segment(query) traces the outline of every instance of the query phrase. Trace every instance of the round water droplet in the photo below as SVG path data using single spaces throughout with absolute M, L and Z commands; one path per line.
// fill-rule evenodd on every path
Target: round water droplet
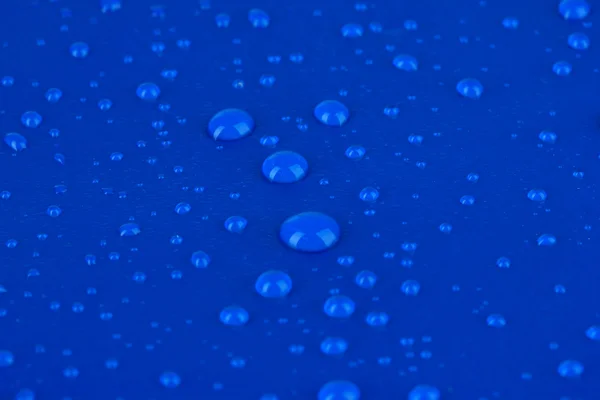
M 355 38 L 360 37 L 363 35 L 364 31 L 363 27 L 359 24 L 353 23 L 349 23 L 344 25 L 343 25 L 341 29 L 341 33 L 343 37 L 351 38 Z
M 484 88 L 480 81 L 476 79 L 472 78 L 463 79 L 457 83 L 456 89 L 458 93 L 467 98 L 476 99 L 480 98 L 483 93 Z
M 546 200 L 547 198 L 547 194 L 544 190 L 540 189 L 533 189 L 528 192 L 527 196 L 529 200 L 537 202 L 542 202 Z
M 589 4 L 586 0 L 563 0 L 559 2 L 558 10 L 565 20 L 580 20 L 586 18 L 590 12 L 591 8 Z
M 314 109 L 314 114 L 315 118 L 324 124 L 328 126 L 341 126 L 346 123 L 349 117 L 349 111 L 347 107 L 342 103 L 336 100 L 325 100 L 317 105 Z
M 352 145 L 347 148 L 345 152 L 345 156 L 349 159 L 354 160 L 359 160 L 363 158 L 365 156 L 366 152 L 365 148 L 361 146 L 356 145 Z
M 35 394 L 32 390 L 28 389 L 21 389 L 16 395 L 14 399 L 15 400 L 35 400 Z
M 401 290 L 405 295 L 410 296 L 415 296 L 419 294 L 420 290 L 420 285 L 418 281 L 412 280 L 407 280 L 402 283 Z
M 328 316 L 332 318 L 348 318 L 354 313 L 355 309 L 355 304 L 353 300 L 347 296 L 341 295 L 336 295 L 328 298 L 325 302 L 323 308 L 324 313 Z
M 245 229 L 248 223 L 248 222 L 244 217 L 238 216 L 232 216 L 228 218 L 227 218 L 224 224 L 226 230 L 230 232 L 235 233 L 242 234 Z
M 326 337 L 321 343 L 320 348 L 323 353 L 327 355 L 331 355 L 335 356 L 344 354 L 348 348 L 348 343 L 345 339 L 337 337 Z
M 13 353 L 7 350 L 0 350 L 0 368 L 4 367 L 8 367 L 11 366 L 14 362 L 14 357 Z
M 248 13 L 248 19 L 254 28 L 265 28 L 269 26 L 270 22 L 270 18 L 268 14 L 264 11 L 260 9 L 251 9 Z
M 223 110 L 214 115 L 209 122 L 208 127 L 208 133 L 214 140 L 227 141 L 237 140 L 249 135 L 253 132 L 255 125 L 253 118 L 246 111 L 232 108 Z
M 538 136 L 538 138 L 544 143 L 550 144 L 554 144 L 557 140 L 557 135 L 555 132 L 543 130 Z
M 104 13 L 113 12 L 121 9 L 121 0 L 100 0 L 100 4 L 101 12 Z
M 198 251 L 194 252 L 191 257 L 191 263 L 197 268 L 204 268 L 208 267 L 211 261 L 210 256 L 206 253 L 203 251 Z
M 396 56 L 393 60 L 393 64 L 397 69 L 408 72 L 418 71 L 418 63 L 417 59 L 413 56 L 405 54 L 401 54 Z
M 340 380 L 331 381 L 322 386 L 318 393 L 318 400 L 360 400 L 360 391 L 357 385 L 352 382 L 348 381 Z
M 55 205 L 52 205 L 47 208 L 46 213 L 51 217 L 55 218 L 61 215 L 62 213 L 62 212 L 61 208 Z
M 4 137 L 4 142 L 12 149 L 17 152 L 24 151 L 27 147 L 27 142 L 26 138 L 22 135 L 18 133 L 7 133 Z
M 28 128 L 36 128 L 41 124 L 42 120 L 42 116 L 38 113 L 34 111 L 26 111 L 21 117 L 21 121 L 24 126 Z
M 70 46 L 69 50 L 71 55 L 75 58 L 82 59 L 87 57 L 89 53 L 89 47 L 87 43 L 83 42 L 75 42 Z
M 180 215 L 184 215 L 189 213 L 191 210 L 191 206 L 189 203 L 181 202 L 182 203 L 178 203 L 175 207 L 175 212 Z
M 545 247 L 549 247 L 554 246 L 557 242 L 557 240 L 555 236 L 550 234 L 542 234 L 542 235 L 538 237 L 537 242 L 538 246 Z
M 488 326 L 496 328 L 501 328 L 505 326 L 506 326 L 506 320 L 502 315 L 498 314 L 491 314 L 486 318 L 486 322 Z
M 286 245 L 295 250 L 303 252 L 318 252 L 326 250 L 335 245 L 339 239 L 340 235 L 340 230 L 339 226 L 335 220 L 327 215 L 319 212 L 304 212 L 291 217 L 285 220 L 280 228 L 280 238 Z
M 281 298 L 286 296 L 292 289 L 292 280 L 288 274 L 282 271 L 276 270 L 270 270 L 261 274 L 257 279 L 255 283 L 255 289 L 258 294 L 266 298 Z
M 178 387 L 181 383 L 181 379 L 179 375 L 174 372 L 169 371 L 165 371 L 167 372 L 164 372 L 160 375 L 159 380 L 162 385 L 167 388 L 174 388 Z
M 589 48 L 590 44 L 590 40 L 588 36 L 584 33 L 580 32 L 576 32 L 569 35 L 568 40 L 568 44 L 572 49 L 579 50 L 585 50 Z
M 355 282 L 358 286 L 362 288 L 369 289 L 373 288 L 377 280 L 377 277 L 375 273 L 371 271 L 367 270 L 363 270 L 358 273 L 357 274 L 355 278 Z
M 159 96 L 161 91 L 159 87 L 155 84 L 151 82 L 146 82 L 139 85 L 136 91 L 136 95 L 141 99 L 145 101 L 152 101 L 156 100 Z
M 586 337 L 592 340 L 596 341 L 600 341 L 600 325 L 593 325 L 586 329 L 585 333 Z
M 576 360 L 564 360 L 559 364 L 558 368 L 558 372 L 561 377 L 566 378 L 577 378 L 581 376 L 584 371 L 584 367 L 582 363 Z
M 438 400 L 441 398 L 441 394 L 439 390 L 434 386 L 426 385 L 421 384 L 416 386 L 410 391 L 408 396 L 408 400 Z
M 501 257 L 497 259 L 496 264 L 498 268 L 504 268 L 502 269 L 510 268 L 511 264 L 511 262 L 509 258 L 505 257 Z
M 300 180 L 306 176 L 308 169 L 308 163 L 304 157 L 297 153 L 290 151 L 279 151 L 266 158 L 262 166 L 262 172 L 265 178 L 274 183 L 293 183 Z
M 121 225 L 119 229 L 119 233 L 121 237 L 129 237 L 138 235 L 142 231 L 137 223 L 130 222 L 125 224 Z
M 218 28 L 225 28 L 229 27 L 231 19 L 229 15 L 224 13 L 220 13 L 215 16 L 215 22 Z
M 242 326 L 246 324 L 249 320 L 249 314 L 243 307 L 233 305 L 226 307 L 221 311 L 219 316 L 220 320 L 224 325 L 233 326 Z
M 50 103 L 56 103 L 61 99 L 62 95 L 62 91 L 56 88 L 51 88 L 50 90 L 49 88 L 45 95 L 46 100 Z
M 376 202 L 380 195 L 379 191 L 375 188 L 371 187 L 364 187 L 359 194 L 359 197 L 362 201 L 367 202 Z
M 570 75 L 572 71 L 572 64 L 566 61 L 558 61 L 553 64 L 552 71 L 558 76 L 566 76 Z

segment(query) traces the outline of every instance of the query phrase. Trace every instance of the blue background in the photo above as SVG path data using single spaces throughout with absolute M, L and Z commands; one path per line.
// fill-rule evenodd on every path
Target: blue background
M 0 203 L 0 241 L 18 240 L 16 248 L 0 248 L 0 348 L 14 354 L 13 364 L 0 369 L 0 399 L 12 399 L 26 387 L 40 399 L 256 399 L 273 392 L 281 399 L 314 399 L 326 381 L 348 379 L 360 387 L 363 399 L 404 399 L 417 383 L 436 386 L 444 399 L 594 399 L 600 391 L 600 342 L 585 336 L 586 329 L 599 323 L 598 151 L 599 81 L 596 13 L 581 21 L 564 21 L 554 1 L 368 1 L 363 10 L 352 1 L 166 1 L 152 12 L 152 2 L 124 0 L 120 10 L 102 13 L 99 1 L 4 1 L 0 16 L 0 76 L 14 76 L 14 85 L 0 87 L 1 133 L 18 132 L 26 136 L 29 148 L 17 154 L 4 143 L 0 149 L 0 189 L 12 194 Z M 343 232 L 338 245 L 321 254 L 304 254 L 288 249 L 278 239 L 279 224 L 287 217 L 308 210 L 325 212 L 337 220 Z M 293 150 L 305 156 L 311 168 L 305 180 L 289 185 L 270 184 L 261 174 L 261 164 L 275 149 L 260 145 L 261 136 L 279 136 L 278 150 Z M 249 111 L 257 125 L 252 135 L 235 142 L 217 143 L 205 131 L 213 114 L 231 106 Z M 254 290 L 255 279 L 267 269 L 284 269 L 293 279 L 293 289 L 286 299 L 263 299 Z M 312 116 L 315 105 L 328 98 L 343 101 L 351 112 L 343 127 L 326 127 Z M 323 312 L 323 303 L 335 289 L 356 302 L 354 316 L 335 321 Z M 219 311 L 234 303 L 248 310 L 251 320 L 243 327 L 228 327 L 219 322 Z M 347 353 L 337 358 L 323 354 L 318 347 L 325 336 L 343 336 L 350 344 Z M 462 98 L 455 88 L 458 80 L 476 77 L 485 87 L 480 99 Z M 558 375 L 559 362 L 574 359 L 586 366 L 582 376 L 571 379 Z M 135 93 L 142 82 L 155 82 L 162 91 L 157 102 L 143 102 Z M 419 60 L 418 71 L 400 71 L 391 63 L 396 54 L 411 54 Z M 581 52 L 566 45 L 569 33 L 584 31 L 593 44 Z M 269 27 L 257 30 L 247 19 L 250 8 L 263 9 L 270 17 Z M 232 215 L 244 216 L 249 224 L 241 236 L 227 231 L 222 224 Z M 353 279 L 364 268 L 377 273 L 378 281 L 372 289 L 358 288 Z M 363 320 L 369 311 L 386 311 L 391 319 L 386 327 L 371 327 Z M 195 269 L 189 258 L 195 250 L 204 250 L 213 260 L 207 269 Z M 142 231 L 137 237 L 119 237 L 119 228 L 133 216 Z M 24 128 L 20 116 L 30 109 L 44 117 L 38 128 Z M 175 371 L 182 381 L 178 388 L 164 388 L 158 376 L 165 371 Z M 363 25 L 365 34 L 357 38 L 342 37 L 341 27 L 349 22 Z M 362 203 L 358 194 L 366 186 L 376 187 L 381 195 L 375 204 Z M 367 154 L 360 162 L 347 159 L 343 152 L 349 145 L 363 145 Z M 78 40 L 89 44 L 89 56 L 74 59 L 68 48 Z M 419 296 L 406 297 L 399 288 L 409 278 L 421 284 Z M 551 66 L 562 59 L 574 66 L 570 76 L 556 76 Z M 549 198 L 540 204 L 526 198 L 530 189 L 545 189 Z M 64 96 L 54 105 L 43 97 L 48 88 L 59 88 Z M 501 328 L 487 326 L 486 317 L 502 313 L 507 325 Z M 543 130 L 557 132 L 556 144 L 542 143 L 537 135 Z M 552 233 L 558 240 L 554 246 L 537 246 L 538 236 Z M 218 28 L 214 18 L 221 12 L 231 16 L 230 27 Z M 191 213 L 177 216 L 173 208 L 182 201 L 192 205 Z M 506 16 L 519 19 L 518 29 L 506 29 L 501 22 Z M 49 205 L 58 205 L 64 212 L 56 219 L 45 214 Z M 272 88 L 259 84 L 263 73 L 277 77 Z M 164 121 L 168 135 L 160 137 L 151 122 Z M 178 70 L 173 82 L 160 77 L 163 69 Z M 243 369 L 230 367 L 232 356 L 247 360 Z M 508 270 L 495 266 L 499 256 L 512 260 Z M 142 285 L 131 280 L 135 272 L 144 272 L 148 278 Z M 402 243 L 419 244 L 413 255 L 402 251 Z M 102 112 L 96 103 L 107 97 L 114 105 Z M 459 203 L 464 194 L 477 199 L 471 207 Z M 63 376 L 66 367 L 78 368 L 76 379 Z M 354 256 L 352 266 L 339 265 L 338 258 Z M 119 360 L 115 371 L 104 367 L 108 358 Z M 417 21 L 418 30 L 404 29 L 404 20 Z M 399 107 L 396 118 L 385 115 L 384 108 Z M 453 224 L 451 234 L 439 232 L 441 223 Z M 291 354 L 290 345 L 304 345 L 303 354 Z M 409 135 L 423 136 L 422 145 L 409 143 Z M 374 20 L 384 27 L 378 34 L 368 28 Z M 184 238 L 181 246 L 169 243 L 175 233 Z M 402 347 L 400 338 L 414 338 L 413 347 Z M 68 192 L 56 195 L 54 185 L 65 184 Z M 173 269 L 184 272 L 181 281 L 170 278 Z M 77 301 L 86 307 L 80 314 L 70 309 Z M 295 52 L 304 55 L 301 64 L 289 60 Z M 151 49 L 158 41 L 166 46 L 160 54 Z M 467 181 L 468 173 L 480 174 L 478 183 Z M 120 162 L 109 159 L 115 151 L 125 155 Z M 176 45 L 181 38 L 190 40 L 189 49 Z M 114 314 L 108 322 L 98 317 L 102 311 Z M 96 255 L 96 265 L 86 264 L 86 255 Z M 53 158 L 57 152 L 65 155 L 64 166 Z M 108 260 L 110 251 L 120 253 L 119 261 Z M 274 54 L 282 57 L 278 65 L 267 60 Z M 61 131 L 56 139 L 47 133 L 52 127 Z M 49 308 L 54 300 L 62 305 L 57 312 Z

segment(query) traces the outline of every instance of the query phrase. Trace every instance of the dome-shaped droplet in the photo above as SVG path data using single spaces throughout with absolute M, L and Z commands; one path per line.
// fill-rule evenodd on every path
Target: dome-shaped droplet
M 12 352 L 7 350 L 0 350 L 0 368 L 12 366 L 14 362 L 14 358 L 15 358 Z
M 19 152 L 27 148 L 27 139 L 22 135 L 18 133 L 7 133 L 4 137 L 4 141 L 6 145 L 7 145 L 12 149 L 17 152 Z
M 408 400 L 439 400 L 441 396 L 440 390 L 433 386 L 420 384 L 414 387 L 410 391 L 408 396 Z
M 206 253 L 200 250 L 193 253 L 190 260 L 192 264 L 193 265 L 197 268 L 206 268 L 210 264 L 211 260 L 210 256 Z
M 484 88 L 480 81 L 476 79 L 472 78 L 463 79 L 457 83 L 456 88 L 457 92 L 464 97 L 472 99 L 476 99 L 480 98 L 483 93 Z
M 318 400 L 360 400 L 360 391 L 357 385 L 352 382 L 348 381 L 340 380 L 335 381 L 331 381 L 322 386 L 318 393 Z
M 248 13 L 248 19 L 251 24 L 254 28 L 267 28 L 270 23 L 270 18 L 268 14 L 264 11 L 260 9 L 251 9 Z
M 567 61 L 562 60 L 555 62 L 552 67 L 553 72 L 558 76 L 566 76 L 570 75 L 573 69 L 572 64 Z
M 360 37 L 362 36 L 364 32 L 364 28 L 359 24 L 353 23 L 349 23 L 344 25 L 343 25 L 341 29 L 341 33 L 343 37 L 351 38 L 355 38 Z
M 227 218 L 225 222 L 224 223 L 225 229 L 230 232 L 235 233 L 242 234 L 245 229 L 248 223 L 247 219 L 243 217 L 239 216 L 232 216 L 228 218 Z
M 328 298 L 325 302 L 323 308 L 324 313 L 328 316 L 334 318 L 348 318 L 354 313 L 355 309 L 355 303 L 352 299 L 347 296 L 341 295 L 335 295 Z
M 246 324 L 249 320 L 249 313 L 242 307 L 233 305 L 224 308 L 220 313 L 219 316 L 220 321 L 225 325 L 234 326 L 242 326 Z
M 580 377 L 583 373 L 585 369 L 583 364 L 576 360 L 564 360 L 559 364 L 558 369 L 558 373 L 561 377 L 566 378 L 575 378 Z
M 221 141 L 230 141 L 239 139 L 251 134 L 255 127 L 255 123 L 252 117 L 245 111 L 232 108 L 223 110 L 214 115 L 209 122 L 208 127 L 208 133 L 213 139 Z
M 340 230 L 339 226 L 335 220 L 329 216 L 318 212 L 304 212 L 291 217 L 285 220 L 281 226 L 280 231 L 280 239 L 291 248 L 303 252 L 318 252 L 326 250 L 335 245 L 339 239 L 340 235 Z
M 547 198 L 547 193 L 542 189 L 532 189 L 528 192 L 527 196 L 531 201 L 540 202 L 544 202 Z
M 568 44 L 572 49 L 579 50 L 585 50 L 589 48 L 590 44 L 590 40 L 588 36 L 584 33 L 580 32 L 576 32 L 569 35 L 568 40 Z
M 270 271 L 263 272 L 257 279 L 255 283 L 255 289 L 258 294 L 266 298 L 279 298 L 284 297 L 292 290 L 292 280 L 288 274 L 282 271 L 276 270 L 268 270 Z
M 396 56 L 393 60 L 393 65 L 398 69 L 404 71 L 410 72 L 418 70 L 418 63 L 417 59 L 413 56 L 405 54 L 401 54 Z
M 559 12 L 565 20 L 581 20 L 587 17 L 590 12 L 591 8 L 589 4 L 586 0 L 561 0 L 558 7 Z
M 545 247 L 549 247 L 553 246 L 557 243 L 557 239 L 554 235 L 550 234 L 543 234 L 538 237 L 537 242 L 538 246 Z
M 338 337 L 326 337 L 321 343 L 320 348 L 323 353 L 327 355 L 333 355 L 335 356 L 344 354 L 348 348 L 348 343 L 345 339 Z
M 147 101 L 154 101 L 159 97 L 160 93 L 160 88 L 155 84 L 151 82 L 146 82 L 139 85 L 136 91 L 136 95 L 141 99 Z
M 159 380 L 162 385 L 166 388 L 174 388 L 178 387 L 181 383 L 181 378 L 177 373 L 170 371 L 165 371 L 159 376 Z
M 357 145 L 352 145 L 347 148 L 345 152 L 345 156 L 349 159 L 354 160 L 359 160 L 363 158 L 365 156 L 366 152 L 365 148 L 361 146 Z
M 121 0 L 100 0 L 101 10 L 104 13 L 113 12 L 121 9 Z
M 87 57 L 89 53 L 89 47 L 87 43 L 83 42 L 75 42 L 70 46 L 69 50 L 71 55 L 75 58 L 82 59 Z
M 324 124 L 328 126 L 342 126 L 348 120 L 349 116 L 349 111 L 347 107 L 342 103 L 336 100 L 325 100 L 317 105 L 314 109 L 314 114 L 315 118 Z
M 28 128 L 36 128 L 41 124 L 42 120 L 42 116 L 38 113 L 35 111 L 27 111 L 21 115 L 21 121 L 23 125 L 24 126 Z
M 293 183 L 300 180 L 306 176 L 308 169 L 308 163 L 302 155 L 291 151 L 279 151 L 266 158 L 262 166 L 262 172 L 266 179 L 275 183 Z
M 121 237 L 129 237 L 138 235 L 141 231 L 140 227 L 137 223 L 129 222 L 131 223 L 127 223 L 120 226 L 119 231 Z

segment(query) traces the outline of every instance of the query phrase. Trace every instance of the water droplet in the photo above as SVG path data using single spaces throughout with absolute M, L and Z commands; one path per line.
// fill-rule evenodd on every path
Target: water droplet
M 211 262 L 211 259 L 208 254 L 203 251 L 198 250 L 194 252 L 191 257 L 191 263 L 197 268 L 204 268 L 208 267 Z
M 568 44 L 572 49 L 579 50 L 585 50 L 589 48 L 590 44 L 590 40 L 588 36 L 584 33 L 580 32 L 576 32 L 569 35 L 568 40 Z
M 436 387 L 428 385 L 421 384 L 416 386 L 410 391 L 408 396 L 408 400 L 439 400 L 441 397 L 441 393 Z
M 357 385 L 352 382 L 348 381 L 340 380 L 335 381 L 331 381 L 322 386 L 318 393 L 318 400 L 336 400 L 338 399 L 343 400 L 360 400 L 360 391 Z
M 577 378 L 581 376 L 584 371 L 584 367 L 582 363 L 578 361 L 574 360 L 564 360 L 559 364 L 558 368 L 558 372 L 561 377 L 566 378 Z
M 174 388 L 178 387 L 181 383 L 181 378 L 177 373 L 169 371 L 165 371 L 160 375 L 159 380 L 162 385 L 167 388 Z
M 484 89 L 482 84 L 477 79 L 471 78 L 461 79 L 457 84 L 456 89 L 458 93 L 467 98 L 473 99 L 477 99 L 481 97 Z
M 244 217 L 238 216 L 232 216 L 228 218 L 227 218 L 224 224 L 226 230 L 230 232 L 235 233 L 242 234 L 245 229 L 248 223 L 248 222 Z
M 209 122 L 208 127 L 208 133 L 214 140 L 227 141 L 237 140 L 249 135 L 253 132 L 255 125 L 253 118 L 246 111 L 232 108 L 223 110 L 214 115 Z
M 348 318 L 354 313 L 355 309 L 355 304 L 353 300 L 346 296 L 342 295 L 336 295 L 330 297 L 326 300 L 324 304 L 323 309 L 326 315 L 333 318 Z
M 559 2 L 558 10 L 565 20 L 581 20 L 587 17 L 590 12 L 590 7 L 589 3 L 585 0 L 563 0 Z
M 136 91 L 136 96 L 145 101 L 152 101 L 156 100 L 159 96 L 161 92 L 159 87 L 155 84 L 150 82 L 146 82 L 139 85 Z
M 248 323 L 249 319 L 249 315 L 247 311 L 242 307 L 233 305 L 224 308 L 221 312 L 219 316 L 220 320 L 224 325 L 233 326 L 242 326 Z
M 281 298 L 286 296 L 292 290 L 292 280 L 288 274 L 282 271 L 276 270 L 270 270 L 261 274 L 255 282 L 255 289 L 258 294 L 266 298 Z
M 125 224 L 121 225 L 119 229 L 119 233 L 121 237 L 130 237 L 138 235 L 142 231 L 137 223 L 130 222 Z
M 76 42 L 71 45 L 69 50 L 71 55 L 75 58 L 79 59 L 83 59 L 87 57 L 89 53 L 89 47 L 87 43 L 83 42 Z
M 314 109 L 314 114 L 315 118 L 324 124 L 328 126 L 341 126 L 345 124 L 349 117 L 349 111 L 347 107 L 342 103 L 336 100 L 325 100 L 317 105 Z
M 7 133 L 4 137 L 4 142 L 11 148 L 15 151 L 18 152 L 25 150 L 27 147 L 27 142 L 26 138 L 22 135 L 17 133 Z
M 303 252 L 318 252 L 326 250 L 334 246 L 340 238 L 340 228 L 336 221 L 332 218 L 322 213 L 316 212 L 304 212 L 291 217 L 285 220 L 280 228 L 280 239 L 291 248 Z
M 401 54 L 396 56 L 393 60 L 393 64 L 397 69 L 408 72 L 417 71 L 418 69 L 418 63 L 417 59 L 413 56 L 405 54 Z
M 292 183 L 297 182 L 305 177 L 308 171 L 308 163 L 304 157 L 297 153 L 290 151 L 279 151 L 267 157 L 263 163 L 262 168 L 263 176 L 271 182 L 278 183 Z
M 24 126 L 28 128 L 36 128 L 41 124 L 42 120 L 42 116 L 38 113 L 34 111 L 26 111 L 21 117 L 21 121 Z
M 248 19 L 254 28 L 267 28 L 270 23 L 270 18 L 268 14 L 264 11 L 260 9 L 251 9 L 248 13 Z

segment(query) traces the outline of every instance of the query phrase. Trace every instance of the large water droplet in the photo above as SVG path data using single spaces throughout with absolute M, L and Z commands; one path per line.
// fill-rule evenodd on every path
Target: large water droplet
M 253 132 L 255 125 L 253 118 L 245 111 L 239 109 L 229 108 L 221 111 L 214 115 L 209 122 L 208 127 L 208 133 L 213 139 L 221 141 L 228 141 L 237 140 L 249 135 Z
M 328 215 L 317 212 L 305 212 L 293 216 L 285 220 L 280 228 L 280 239 L 291 248 L 303 252 L 318 252 L 326 250 L 335 245 L 339 239 L 340 235 L 340 228 L 336 221 Z

